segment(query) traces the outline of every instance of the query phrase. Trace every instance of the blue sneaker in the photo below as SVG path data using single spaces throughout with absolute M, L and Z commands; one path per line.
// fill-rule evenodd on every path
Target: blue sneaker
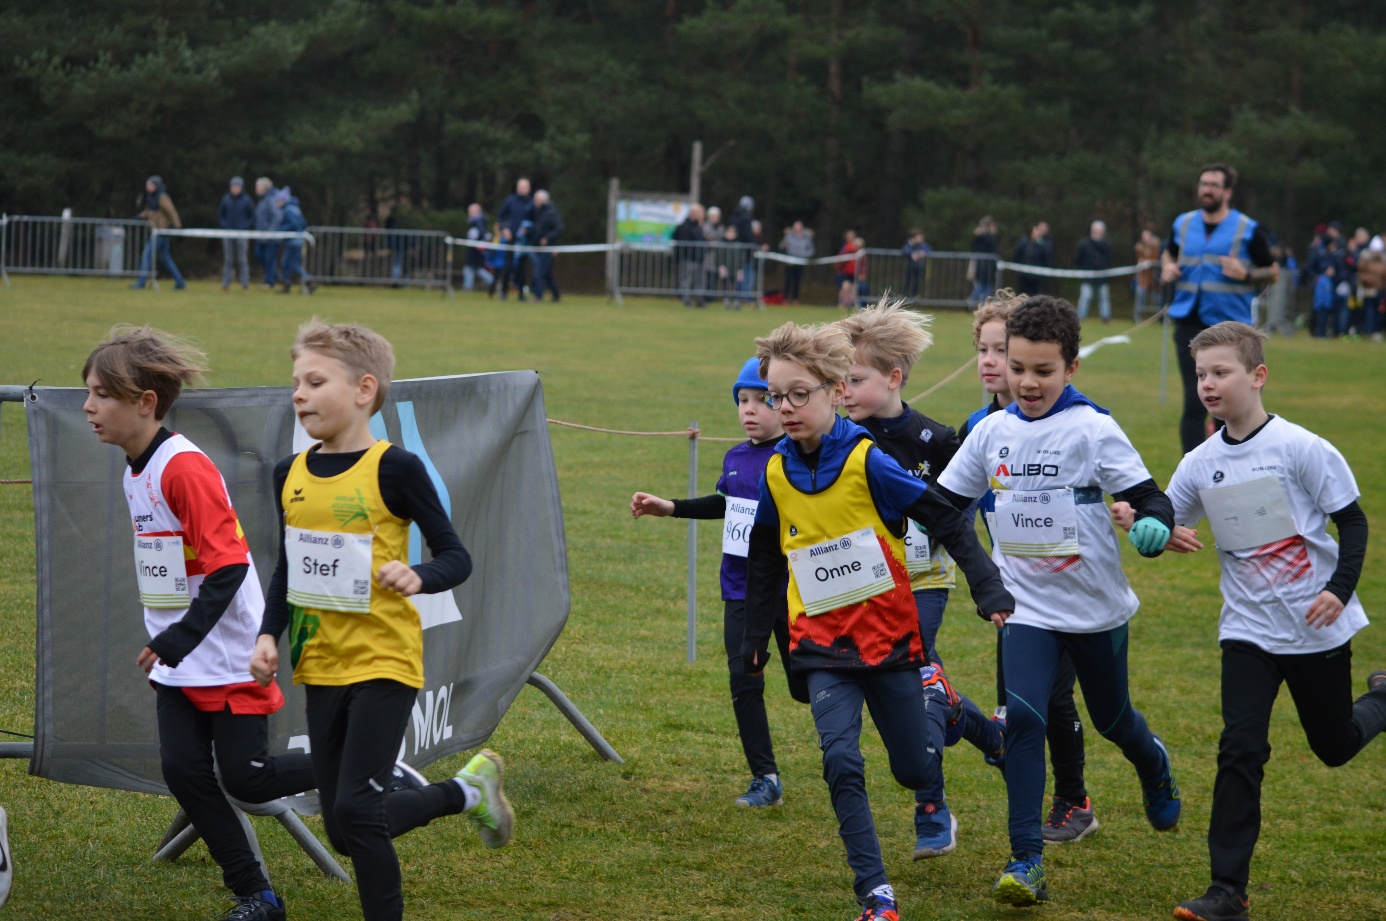
M 915 819 L 917 838 L 913 857 L 915 861 L 944 855 L 954 850 L 956 846 L 957 819 L 952 814 L 946 802 L 926 804 L 917 808 Z
M 1027 857 L 1013 857 L 1006 867 L 994 886 L 993 896 L 996 901 L 1013 906 L 1029 906 L 1048 900 L 1045 875 L 1038 856 L 1033 860 Z
M 997 708 L 990 722 L 995 727 L 994 746 L 991 752 L 984 754 L 984 762 L 997 768 L 1005 775 L 1006 732 L 1007 726 L 1005 705 Z
M 932 697 L 949 710 L 945 721 L 945 747 L 953 747 L 962 737 L 964 716 L 961 697 L 953 688 L 942 668 L 934 663 L 920 668 L 921 682 L 927 703 Z
M 1160 750 L 1164 760 L 1164 769 L 1154 783 L 1142 782 L 1143 799 L 1146 816 L 1153 828 L 1158 831 L 1171 830 L 1178 826 L 1181 810 L 1180 792 L 1172 773 L 1168 753 L 1161 739 L 1156 735 L 1153 740 Z
M 897 904 L 893 899 L 873 894 L 869 895 L 863 904 L 862 911 L 855 921 L 898 921 L 899 917 Z
M 782 784 L 777 775 L 757 775 L 752 780 L 746 792 L 735 800 L 735 805 L 753 808 L 762 808 L 783 805 Z

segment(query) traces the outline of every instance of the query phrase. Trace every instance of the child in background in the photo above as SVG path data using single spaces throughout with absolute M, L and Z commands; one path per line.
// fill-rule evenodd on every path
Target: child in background
M 749 440 L 728 450 L 715 494 L 696 499 L 668 500 L 637 491 L 631 500 L 631 515 L 703 519 L 725 519 L 720 579 L 724 610 L 724 644 L 729 668 L 732 703 L 742 747 L 752 775 L 750 786 L 735 802 L 746 807 L 777 806 L 783 804 L 783 786 L 776 763 L 764 702 L 764 674 L 748 675 L 742 667 L 740 651 L 745 626 L 746 553 L 765 466 L 784 433 L 777 413 L 768 406 L 765 383 L 759 376 L 759 359 L 751 358 L 744 365 L 731 390 L 741 425 Z M 772 625 L 793 696 L 806 704 L 807 692 L 789 671 L 787 621 L 780 618 Z
M 1314 283 L 1312 299 L 1313 321 L 1310 335 L 1320 338 L 1328 337 L 1335 329 L 1333 321 L 1335 305 L 1334 282 L 1334 267 L 1330 265 L 1325 267 Z
M 81 373 L 89 393 L 83 409 L 99 441 L 120 447 L 130 464 L 120 483 L 130 509 L 138 586 L 149 640 L 135 660 L 155 690 L 162 771 L 166 784 L 206 844 L 237 904 L 225 917 L 237 921 L 282 921 L 286 916 L 283 899 L 271 889 L 226 792 L 245 802 L 265 802 L 313 789 L 316 780 L 309 757 L 298 753 L 268 758 L 268 715 L 281 709 L 285 700 L 277 684 L 257 685 L 250 672 L 251 654 L 264 603 L 252 557 L 218 468 L 192 442 L 160 425 L 185 385 L 201 378 L 207 357 L 187 343 L 149 327 L 118 327 L 89 356 Z
M 1007 744 L 1005 772 L 1009 798 L 1011 857 L 992 890 L 997 901 L 1023 906 L 1046 900 L 1041 809 L 1045 785 L 1044 743 L 1049 700 L 1063 650 L 1072 658 L 1093 721 L 1135 767 L 1142 786 L 1147 820 L 1158 830 L 1173 829 L 1179 821 L 1180 802 L 1166 750 L 1129 699 L 1127 676 L 1128 621 L 1140 606 L 1121 569 L 1120 552 L 1102 497 L 1104 491 L 1134 505 L 1138 518 L 1129 537 L 1143 556 L 1159 555 L 1170 535 L 1172 507 L 1111 415 L 1070 386 L 1077 369 L 1080 326 L 1076 311 L 1065 300 L 1035 295 L 1014 308 L 1007 320 L 1008 382 L 1017 402 L 979 422 L 935 486 L 962 509 L 991 489 L 997 493 L 989 527 L 995 543 L 993 555 L 1018 603 L 1013 614 L 991 618 L 1004 632 L 1007 702 Z
M 880 449 L 890 456 L 909 474 L 930 486 L 959 448 L 956 432 L 904 404 L 900 394 L 914 364 L 933 339 L 927 328 L 931 318 L 902 308 L 903 301 L 885 299 L 879 304 L 837 321 L 855 349 L 844 394 L 844 405 L 851 420 L 865 428 Z M 956 585 L 955 566 L 947 551 L 918 524 L 910 521 L 905 539 L 906 557 L 923 644 L 929 664 L 920 670 L 927 708 L 944 708 L 959 732 L 985 755 L 997 760 L 1004 754 L 1004 737 L 999 723 L 987 719 L 971 701 L 953 691 L 935 645 L 951 589 Z M 946 801 L 942 774 L 936 784 L 916 791 L 916 844 L 913 858 L 917 860 L 946 854 L 955 849 L 957 822 Z M 946 741 L 942 733 L 930 741 L 941 753 Z
M 1046 734 L 1054 780 L 1054 793 L 1049 814 L 1041 831 L 1045 842 L 1055 844 L 1080 840 L 1100 827 L 1084 781 L 1085 751 L 1082 722 L 1072 693 L 1076 677 L 1070 654 L 1062 651 L 1050 698 Z M 1013 308 L 1026 299 L 1004 288 L 985 300 L 974 313 L 973 341 L 978 353 L 978 371 L 984 391 L 993 396 L 990 402 L 970 415 L 961 429 L 961 440 L 984 419 L 1014 402 L 1006 377 L 1006 320 Z M 1006 696 L 1003 661 L 1004 631 L 997 630 L 997 717 L 1004 721 L 1006 713 Z M 977 503 L 985 525 L 994 509 L 994 493 L 989 488 Z M 1003 769 L 1005 763 L 989 759 Z
M 446 591 L 469 577 L 472 563 L 443 508 L 420 458 L 371 435 L 369 421 L 385 402 L 395 361 L 388 341 L 359 325 L 329 326 L 315 320 L 302 327 L 292 348 L 295 413 L 317 445 L 280 461 L 274 469 L 275 494 L 285 525 L 250 671 L 262 685 L 270 685 L 278 665 L 278 639 L 292 619 L 290 642 L 295 684 L 305 684 L 309 739 L 325 827 L 335 849 L 352 857 L 365 921 L 398 921 L 403 915 L 400 869 L 391 839 L 441 816 L 465 812 L 475 822 L 487 847 L 501 847 L 512 836 L 514 816 L 502 790 L 503 766 L 500 757 L 485 749 L 448 781 L 385 796 L 417 692 L 424 684 L 420 617 L 408 596 Z M 410 523 L 417 523 L 434 559 L 413 569 L 407 563 Z
M 899 921 L 895 895 L 886 874 L 865 788 L 865 767 L 859 744 L 863 702 L 867 707 L 887 749 L 892 773 L 900 784 L 916 791 L 938 782 L 941 754 L 921 728 L 946 717 L 938 708 L 926 710 L 918 672 L 927 662 L 905 562 L 904 536 L 910 519 L 921 522 L 943 544 L 968 577 L 975 598 L 986 616 L 1007 614 L 1015 605 L 965 517 L 874 445 L 865 429 L 837 415 L 852 360 L 852 344 L 837 325 L 803 328 L 789 322 L 757 342 L 761 373 L 787 434 L 767 464 L 749 543 L 743 668 L 751 675 L 764 670 L 773 624 L 787 605 L 790 640 L 789 654 L 808 687 L 828 785 L 861 910 L 858 921 Z M 788 591 L 783 586 L 785 564 L 790 568 Z
M 1355 591 L 1367 547 L 1368 527 L 1355 479 L 1342 455 L 1327 441 L 1263 409 L 1262 394 L 1267 378 L 1263 334 L 1244 323 L 1222 322 L 1201 332 L 1190 342 L 1203 404 L 1225 427 L 1183 458 L 1167 489 L 1179 523 L 1168 549 L 1189 552 L 1203 548 L 1191 526 L 1206 514 L 1216 539 L 1224 601 L 1219 620 L 1223 722 L 1208 837 L 1212 882 L 1204 896 L 1178 904 L 1173 917 L 1190 921 L 1234 921 L 1247 918 L 1249 869 L 1259 831 L 1261 780 L 1271 752 L 1268 737 L 1272 708 L 1282 682 L 1288 685 L 1312 752 L 1329 767 L 1347 763 L 1386 727 L 1386 670 L 1368 676 L 1368 692 L 1354 702 L 1351 690 L 1351 638 L 1368 623 Z M 1130 509 L 1114 505 L 1114 517 L 1129 527 Z M 1329 520 L 1337 527 L 1341 547 L 1326 533 Z M 1267 514 L 1249 515 L 1247 509 L 1269 509 Z

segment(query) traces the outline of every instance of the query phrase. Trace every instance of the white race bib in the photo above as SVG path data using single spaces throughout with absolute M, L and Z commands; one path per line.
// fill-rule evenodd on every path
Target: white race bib
M 1047 490 L 995 490 L 994 533 L 998 547 L 1004 555 L 1022 557 L 1080 556 L 1077 528 L 1076 503 L 1072 487 Z
M 886 592 L 894 586 L 894 579 L 889 569 L 880 543 L 873 529 L 869 527 L 849 535 L 789 551 L 788 558 L 807 615 L 812 616 L 859 602 Z
M 1198 490 L 1219 550 L 1234 551 L 1255 548 L 1294 536 L 1299 533 L 1279 478 L 1272 475 L 1237 484 Z
M 287 600 L 292 604 L 325 610 L 368 614 L 370 609 L 372 570 L 372 534 L 366 534 L 308 530 L 285 526 L 285 543 L 288 566 Z
M 190 606 L 190 597 L 182 536 L 159 536 L 153 537 L 136 534 L 134 538 L 134 554 L 137 570 L 137 582 L 142 605 L 154 609 L 181 609 Z
M 908 519 L 904 538 L 906 569 L 911 577 L 933 569 L 933 561 L 931 557 L 929 536 L 918 523 Z
M 748 557 L 749 538 L 759 500 L 753 500 L 727 497 L 722 546 L 722 553 L 743 558 Z

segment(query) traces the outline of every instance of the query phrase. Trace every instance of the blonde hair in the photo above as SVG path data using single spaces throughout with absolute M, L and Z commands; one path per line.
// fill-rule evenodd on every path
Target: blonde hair
M 1232 348 L 1247 370 L 1252 372 L 1257 367 L 1265 364 L 1264 342 L 1267 337 L 1264 333 L 1244 323 L 1232 321 L 1225 321 L 1204 329 L 1191 340 L 1189 348 L 1191 353 L 1195 358 L 1199 352 L 1205 349 L 1224 346 Z
M 836 323 L 847 335 L 853 347 L 856 363 L 869 365 L 886 376 L 895 368 L 900 368 L 904 380 L 908 380 L 912 367 L 922 353 L 934 340 L 928 327 L 932 320 L 930 315 L 917 313 L 904 307 L 904 298 L 890 298 L 888 291 L 877 304 L 841 319 Z
M 979 347 L 981 330 L 984 325 L 993 321 L 1005 322 L 1014 308 L 1026 299 L 1026 295 L 1017 295 L 1011 288 L 998 289 L 993 295 L 985 299 L 974 311 L 973 332 L 973 348 Z
M 156 394 L 155 419 L 162 420 L 186 384 L 204 381 L 203 375 L 208 369 L 207 356 L 190 342 L 151 327 L 118 324 L 108 334 L 109 338 L 97 346 L 88 356 L 82 370 L 83 383 L 94 373 L 103 388 L 118 398 L 135 403 L 146 390 Z
M 328 324 L 315 317 L 300 327 L 290 352 L 291 358 L 297 360 L 305 350 L 335 359 L 342 363 L 356 382 L 369 373 L 378 382 L 377 394 L 369 412 L 373 414 L 383 406 L 389 391 L 396 360 L 390 343 L 376 332 L 360 324 Z
M 801 326 L 789 321 L 767 336 L 755 338 L 756 356 L 760 362 L 759 372 L 762 379 L 767 379 L 769 362 L 773 359 L 789 360 L 799 364 L 812 375 L 826 383 L 845 381 L 851 366 L 853 354 L 851 340 L 837 324 L 820 324 L 812 326 Z

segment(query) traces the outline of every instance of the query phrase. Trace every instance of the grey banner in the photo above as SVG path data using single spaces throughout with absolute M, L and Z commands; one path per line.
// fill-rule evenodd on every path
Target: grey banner
M 570 610 L 566 549 L 556 476 L 538 374 L 524 371 L 395 382 L 386 407 L 371 421 L 374 433 L 421 456 L 475 565 L 471 579 L 451 592 L 414 598 L 424 620 L 426 686 L 419 694 L 404 742 L 404 758 L 417 767 L 484 742 L 560 634 Z M 83 389 L 39 388 L 27 411 L 34 489 L 38 600 L 35 751 L 30 773 L 64 782 L 162 794 L 153 691 L 133 660 L 147 640 L 135 581 L 128 510 L 118 482 L 127 465 L 120 449 L 97 442 L 84 418 Z M 272 496 L 272 466 L 295 449 L 295 421 L 288 387 L 187 391 L 164 422 L 197 444 L 221 470 L 266 586 L 275 565 L 279 527 Z M 270 719 L 272 753 L 307 746 L 303 697 L 284 668 L 279 676 L 288 704 Z M 410 538 L 414 563 L 421 553 L 417 529 Z

